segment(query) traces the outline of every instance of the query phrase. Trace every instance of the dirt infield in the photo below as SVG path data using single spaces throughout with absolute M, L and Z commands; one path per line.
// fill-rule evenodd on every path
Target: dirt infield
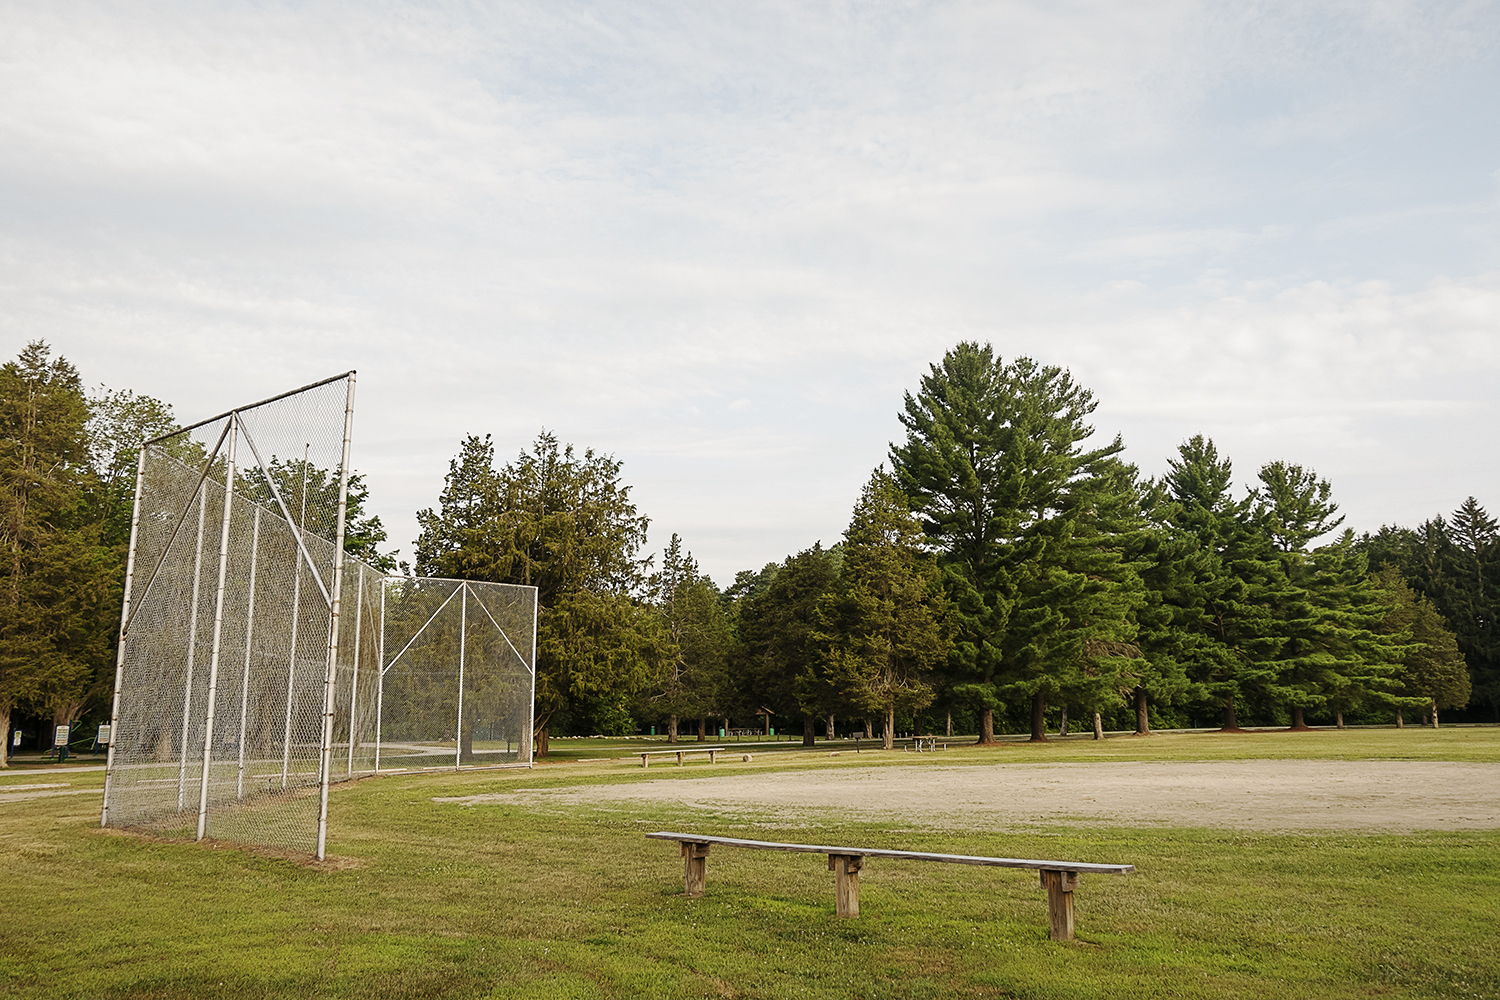
M 1357 831 L 1475 830 L 1500 828 L 1500 764 L 1399 761 L 1248 761 L 1187 763 L 1014 764 L 837 769 L 681 778 L 438 799 L 461 804 L 500 802 L 536 807 L 622 803 L 679 804 L 689 811 L 709 810 L 759 819 L 815 821 L 822 810 L 836 810 L 847 818 L 888 821 L 941 829 L 989 829 L 1059 823 L 1234 828 L 1263 831 L 1328 830 Z

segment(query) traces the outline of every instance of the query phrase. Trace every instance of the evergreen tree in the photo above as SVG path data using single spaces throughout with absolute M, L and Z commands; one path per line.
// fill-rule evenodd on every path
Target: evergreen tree
M 649 519 L 639 514 L 620 478 L 620 463 L 611 457 L 560 445 L 554 436 L 543 431 L 530 450 L 497 470 L 490 438 L 467 437 L 451 464 L 437 508 L 417 513 L 422 530 L 416 544 L 416 570 L 422 575 L 528 585 L 538 587 L 537 754 L 546 755 L 551 720 L 560 712 L 587 704 L 617 705 L 637 693 L 659 670 L 671 647 L 658 617 L 638 599 L 645 586 L 648 563 L 636 555 L 645 539 Z
M 1124 448 L 1118 438 L 1101 448 L 1081 447 L 1094 431 L 1085 421 L 1096 405 L 1090 392 L 1074 383 L 1067 371 L 1020 358 L 1006 365 L 989 347 L 967 342 L 955 346 L 922 380 L 918 394 L 907 393 L 901 418 L 907 440 L 890 448 L 894 475 L 942 556 L 957 635 L 949 669 L 960 676 L 952 691 L 971 700 L 981 712 L 981 742 L 992 742 L 994 713 L 1008 701 L 1031 704 L 1033 740 L 1045 740 L 1043 717 L 1048 701 L 1083 683 L 1084 641 L 1091 635 L 1124 627 L 1118 616 L 1129 603 L 1114 592 L 1124 581 L 1091 576 L 1086 564 L 1108 549 L 1097 544 L 1087 523 L 1096 511 L 1085 498 L 1112 477 L 1112 460 Z
M 106 542 L 89 500 L 98 486 L 90 466 L 86 427 L 88 408 L 77 372 L 64 358 L 53 359 L 46 343 L 31 342 L 16 359 L 0 367 L 0 724 L 8 737 L 11 713 L 17 707 L 46 712 L 64 722 L 72 720 L 93 687 L 110 667 L 113 637 L 105 625 L 118 619 L 118 556 Z
M 932 671 L 947 656 L 946 602 L 941 589 L 941 575 L 932 557 L 924 551 L 922 527 L 910 513 L 907 499 L 886 472 L 877 469 L 864 489 L 845 534 L 843 570 L 836 586 L 823 596 L 817 607 L 823 673 L 840 697 L 859 709 L 881 713 L 884 748 L 893 749 L 895 714 L 918 711 L 932 702 Z
M 736 658 L 737 708 L 750 713 L 767 707 L 783 721 L 802 714 L 804 742 L 811 743 L 815 717 L 843 708 L 821 671 L 816 619 L 816 606 L 838 579 L 843 558 L 842 545 L 825 550 L 820 543 L 786 559 L 773 574 L 763 572 L 769 582 L 739 600 L 737 609 L 738 649 Z
M 652 600 L 667 636 L 667 655 L 661 663 L 662 671 L 651 680 L 645 701 L 651 710 L 668 714 L 668 742 L 677 743 L 681 718 L 696 718 L 699 722 L 699 739 L 705 739 L 707 717 L 720 709 L 726 678 L 727 662 L 734 642 L 730 622 L 713 581 L 700 573 L 691 553 L 684 550 L 679 536 L 675 532 L 663 554 L 662 569 L 651 578 Z
M 1431 712 L 1432 724 L 1437 727 L 1439 710 L 1467 705 L 1471 692 L 1470 677 L 1456 638 L 1432 603 L 1411 588 L 1394 565 L 1386 565 L 1373 578 L 1387 612 L 1379 630 L 1406 643 L 1406 653 L 1402 658 L 1398 678 L 1400 682 L 1399 697 L 1389 699 L 1396 711 L 1399 726 L 1403 707 L 1425 707 Z

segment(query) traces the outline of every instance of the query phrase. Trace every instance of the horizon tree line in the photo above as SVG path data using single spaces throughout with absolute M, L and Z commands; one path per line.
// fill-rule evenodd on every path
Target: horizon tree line
M 513 460 L 498 465 L 492 438 L 469 435 L 452 461 L 436 506 L 418 512 L 416 574 L 538 586 L 537 752 L 545 754 L 552 733 L 625 735 L 655 721 L 672 741 L 693 730 L 701 741 L 738 722 L 801 732 L 804 743 L 855 729 L 879 733 L 888 747 L 898 730 L 972 731 L 985 744 L 1012 726 L 1039 740 L 1079 719 L 1140 732 L 1212 718 L 1231 731 L 1245 722 L 1305 727 L 1310 716 L 1327 722 L 1428 720 L 1468 705 L 1500 723 L 1500 646 L 1492 630 L 1500 586 L 1500 528 L 1472 496 L 1450 517 L 1358 535 L 1344 528 L 1328 480 L 1293 462 L 1266 462 L 1251 489 L 1235 496 L 1232 464 L 1201 434 L 1186 439 L 1159 478 L 1142 477 L 1118 437 L 1100 443 L 1088 421 L 1097 402 L 1066 370 L 963 341 L 929 368 L 898 414 L 905 433 L 865 484 L 842 539 L 789 555 L 718 588 L 675 533 L 659 558 L 643 552 L 650 520 L 636 508 L 616 457 L 562 443 L 546 430 Z M 136 444 L 175 428 L 169 405 L 127 391 L 86 394 L 75 369 L 38 341 L 0 369 L 0 537 L 6 558 L 0 568 L 0 717 L 19 711 L 66 720 L 108 704 Z M 393 569 L 380 522 L 358 510 L 348 547 Z M 352 481 L 351 496 L 361 509 L 369 489 Z M 294 472 L 318 483 L 326 469 Z

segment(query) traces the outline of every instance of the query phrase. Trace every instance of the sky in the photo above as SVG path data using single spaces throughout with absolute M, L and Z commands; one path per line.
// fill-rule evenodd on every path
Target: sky
M 92 384 L 152 394 L 186 423 L 349 369 L 359 370 L 353 462 L 403 558 L 465 434 L 490 434 L 506 460 L 541 433 L 616 456 L 658 550 L 675 531 L 716 581 L 841 535 L 861 487 L 900 437 L 902 395 L 962 339 L 1065 368 L 1095 395 L 1098 438 L 1124 437 L 1127 459 L 1158 476 L 1183 439 L 1206 433 L 1233 462 L 1240 492 L 1276 458 L 1316 469 L 1357 532 L 1450 512 L 1469 495 L 1500 509 L 1494 440 L 1500 408 L 1500 2 L 906 2 L 92 3 L 0 1 L 0 356 L 43 338 Z

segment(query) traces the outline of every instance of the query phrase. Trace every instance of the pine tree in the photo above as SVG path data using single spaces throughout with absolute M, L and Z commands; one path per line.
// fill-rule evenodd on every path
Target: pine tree
M 910 513 L 907 499 L 887 473 L 877 469 L 865 486 L 845 535 L 843 568 L 836 587 L 825 594 L 816 607 L 822 672 L 843 699 L 862 710 L 879 712 L 883 720 L 883 746 L 893 749 L 895 714 L 919 711 L 932 702 L 932 672 L 947 656 L 946 601 L 941 590 L 941 575 L 932 556 L 924 551 L 922 527 Z
M 924 376 L 918 394 L 906 394 L 902 420 L 907 440 L 890 448 L 893 471 L 931 541 L 942 553 L 956 633 L 951 668 L 959 677 L 951 690 L 970 699 L 981 712 L 980 742 L 992 742 L 994 713 L 1007 702 L 1030 703 L 1033 740 L 1046 739 L 1042 723 L 1047 702 L 1081 681 L 1085 637 L 1109 627 L 1106 591 L 1120 580 L 1097 586 L 1082 565 L 1093 542 L 1075 543 L 1088 535 L 1089 506 L 1080 499 L 1124 447 L 1118 438 L 1101 448 L 1081 447 L 1094 431 L 1085 421 L 1096 405 L 1091 393 L 1074 383 L 1067 371 L 1022 358 L 1006 364 L 987 346 L 961 342 Z
M 1471 694 L 1469 673 L 1455 636 L 1433 604 L 1410 587 L 1395 566 L 1387 565 L 1372 577 L 1387 612 L 1379 630 L 1407 644 L 1398 675 L 1400 686 L 1397 696 L 1386 700 L 1396 709 L 1399 725 L 1403 708 L 1427 707 L 1436 728 L 1440 709 L 1460 708 L 1467 704 Z
M 662 568 L 651 579 L 652 603 L 661 620 L 668 643 L 666 656 L 661 662 L 661 672 L 651 679 L 645 697 L 648 710 L 668 715 L 668 743 L 677 743 L 681 718 L 698 718 L 700 741 L 705 737 L 706 717 L 719 710 L 726 681 L 727 662 L 734 642 L 730 622 L 713 581 L 699 572 L 695 559 L 682 546 L 680 537 L 674 533 L 663 554 Z

